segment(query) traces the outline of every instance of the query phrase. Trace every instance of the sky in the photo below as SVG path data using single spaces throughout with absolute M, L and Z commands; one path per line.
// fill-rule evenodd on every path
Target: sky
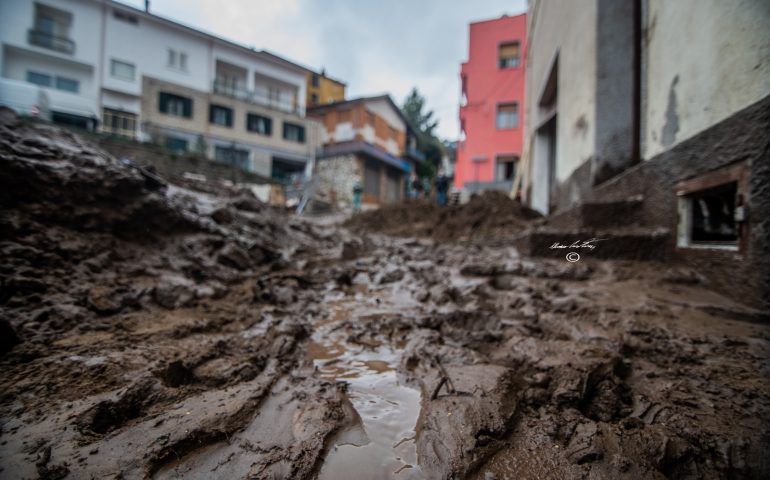
M 428 107 L 433 110 L 439 121 L 438 133 L 440 137 L 456 141 L 459 131 L 458 113 L 460 94 L 459 65 L 468 58 L 468 23 L 522 13 L 526 10 L 526 0 L 215 0 L 151 0 L 151 12 L 247 46 L 266 50 L 313 69 L 326 69 L 326 74 L 347 83 L 347 98 L 389 93 L 399 106 L 413 86 L 426 97 Z M 144 0 L 120 0 L 124 3 L 144 9 Z

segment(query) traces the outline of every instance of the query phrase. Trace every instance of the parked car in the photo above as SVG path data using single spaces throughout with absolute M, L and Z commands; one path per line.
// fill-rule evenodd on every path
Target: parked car
M 45 91 L 41 88 L 35 85 L 21 81 L 2 78 L 0 81 L 0 105 L 9 107 L 20 115 L 29 117 L 38 118 L 47 121 L 51 121 L 51 115 L 49 98 Z

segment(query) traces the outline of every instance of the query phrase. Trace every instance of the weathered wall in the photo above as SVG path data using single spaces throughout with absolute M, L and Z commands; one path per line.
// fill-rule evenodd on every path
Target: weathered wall
M 579 167 L 592 159 L 595 153 L 597 76 L 596 54 L 597 30 L 597 0 L 576 2 L 567 0 L 544 1 L 538 0 L 530 3 L 528 52 L 527 56 L 526 129 L 527 134 L 525 150 L 529 147 L 534 169 L 543 172 L 545 165 L 534 166 L 547 161 L 542 147 L 538 145 L 535 138 L 537 129 L 547 118 L 550 112 L 540 107 L 539 103 L 554 60 L 558 51 L 558 95 L 556 103 L 557 119 L 556 169 L 555 178 L 557 182 L 563 182 Z M 532 196 L 543 195 L 536 190 L 547 188 L 547 175 L 543 173 L 532 185 Z M 567 191 L 566 197 L 576 201 L 579 197 L 580 191 Z
M 634 1 L 598 0 L 598 14 L 596 52 L 596 71 L 597 89 L 595 109 L 595 151 L 591 169 L 591 185 L 597 185 L 628 168 L 634 162 L 633 153 L 635 120 L 634 119 Z
M 646 0 L 644 40 L 646 100 L 642 152 L 643 158 L 650 159 L 770 94 L 770 4 L 765 0 L 676 0 Z
M 316 164 L 316 170 L 315 174 L 318 179 L 318 190 L 325 193 L 331 197 L 334 197 L 338 203 L 344 206 L 352 204 L 353 187 L 357 178 L 362 177 L 363 173 L 361 169 L 359 160 L 355 154 L 348 154 L 334 157 L 329 157 L 319 160 Z
M 635 195 L 642 195 L 644 199 L 639 217 L 642 226 L 665 227 L 671 232 L 667 256 L 692 266 L 707 277 L 714 288 L 744 302 L 770 308 L 770 216 L 765 212 L 770 212 L 770 134 L 770 96 L 740 111 L 672 148 L 630 169 L 587 194 L 585 202 L 622 200 Z M 676 248 L 677 200 L 675 189 L 678 182 L 731 166 L 742 165 L 749 169 L 749 185 L 746 199 L 749 206 L 749 240 L 745 251 L 684 248 Z

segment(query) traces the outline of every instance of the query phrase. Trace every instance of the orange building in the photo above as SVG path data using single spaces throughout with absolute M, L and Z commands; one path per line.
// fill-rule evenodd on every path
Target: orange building
M 417 158 L 406 153 L 413 150 L 415 142 L 414 133 L 407 119 L 388 95 L 382 95 L 349 100 L 308 108 L 308 115 L 319 119 L 323 125 L 321 137 L 323 147 L 317 156 L 316 173 L 321 189 L 327 191 L 340 203 L 352 202 L 352 193 L 355 183 L 359 181 L 363 189 L 363 203 L 378 205 L 403 200 L 408 176 L 414 169 Z

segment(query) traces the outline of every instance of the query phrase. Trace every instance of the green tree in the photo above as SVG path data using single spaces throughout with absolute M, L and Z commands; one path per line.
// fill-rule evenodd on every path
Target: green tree
M 440 164 L 444 149 L 442 142 L 437 137 L 434 132 L 438 125 L 438 120 L 433 118 L 434 112 L 431 110 L 427 110 L 425 98 L 420 94 L 417 88 L 413 88 L 405 100 L 402 107 L 402 111 L 411 124 L 416 131 L 417 143 L 417 149 L 425 155 L 427 165 L 417 165 L 417 172 L 419 176 L 424 177 L 433 178 L 436 174 L 437 169 Z

